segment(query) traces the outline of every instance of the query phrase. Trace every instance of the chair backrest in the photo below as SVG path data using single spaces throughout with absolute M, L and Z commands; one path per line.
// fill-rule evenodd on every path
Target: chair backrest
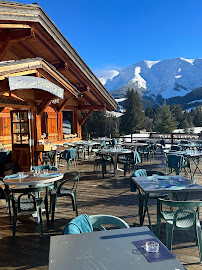
M 199 209 L 202 205 L 202 201 L 174 201 L 168 200 L 158 199 L 158 204 L 162 205 L 158 207 L 158 209 L 162 209 L 162 206 L 163 205 L 170 206 L 168 207 L 172 208 L 172 212 L 174 212 L 173 221 L 173 225 L 177 228 L 184 229 L 193 227 L 196 223 L 198 218 L 199 218 Z M 174 209 L 177 208 L 176 210 Z
M 184 157 L 182 155 L 178 155 L 170 154 L 172 155 L 167 155 L 167 167 L 170 168 L 180 168 L 180 167 L 184 162 Z
M 128 224 L 122 219 L 121 218 L 109 215 L 90 215 L 90 220 L 92 225 L 94 229 L 105 230 L 107 229 L 103 226 L 101 225 L 113 225 L 120 228 L 130 228 Z
M 91 232 L 93 231 L 93 229 L 89 216 L 87 214 L 83 214 L 83 215 L 78 216 L 70 221 L 65 227 L 62 233 L 63 235 L 68 234 L 78 234 L 82 233 Z
M 135 171 L 133 175 L 134 176 L 136 177 L 147 176 L 147 173 L 145 169 L 139 169 Z
M 75 192 L 76 192 L 77 187 L 79 180 L 80 175 L 79 174 L 78 172 L 72 172 L 68 173 L 65 173 L 63 178 L 61 182 L 58 187 L 57 194 L 61 194 L 61 190 L 66 183 L 69 182 L 73 182 L 73 184 L 71 188 L 68 189 L 70 189 Z
M 41 165 L 35 166 L 34 165 L 33 170 L 38 169 L 36 170 L 40 169 L 41 172 L 42 170 L 45 169 L 56 171 L 58 170 L 58 168 L 54 166 L 52 166 L 49 164 L 44 164 L 46 165 Z

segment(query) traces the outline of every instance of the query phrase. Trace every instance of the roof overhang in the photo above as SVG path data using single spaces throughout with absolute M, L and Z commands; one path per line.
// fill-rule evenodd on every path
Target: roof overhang
M 55 66 L 67 78 L 72 78 L 71 82 L 74 86 L 79 85 L 83 86 L 78 90 L 84 94 L 85 98 L 89 103 L 89 105 L 101 105 L 105 106 L 107 110 L 113 110 L 117 108 L 118 104 L 109 93 L 81 58 L 76 51 L 62 34 L 43 10 L 38 4 L 21 4 L 16 2 L 0 1 L 0 29 L 9 29 L 12 38 L 16 37 L 14 32 L 18 30 L 19 41 L 22 46 L 29 52 L 31 57 L 40 55 L 34 55 L 34 51 L 30 45 L 31 40 L 39 42 L 49 49 L 50 53 L 59 61 L 55 64 L 54 61 L 49 61 L 49 57 L 41 55 L 45 60 Z M 85 92 L 90 89 L 90 94 Z M 93 98 L 95 102 L 90 102 Z

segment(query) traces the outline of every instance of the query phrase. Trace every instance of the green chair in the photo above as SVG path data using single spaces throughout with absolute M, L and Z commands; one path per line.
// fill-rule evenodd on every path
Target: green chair
M 54 187 L 50 192 L 50 199 L 51 211 L 52 215 L 51 220 L 52 224 L 54 221 L 54 213 L 57 206 L 57 201 L 58 197 L 70 197 L 72 201 L 73 212 L 74 210 L 76 214 L 77 217 L 78 215 L 77 204 L 76 195 L 77 187 L 79 180 L 79 173 L 75 172 L 70 172 L 72 173 L 65 173 L 63 178 L 61 182 L 58 187 Z M 70 186 L 71 184 L 71 188 Z
M 93 230 L 106 230 L 106 228 L 102 225 L 112 225 L 119 228 L 130 228 L 128 224 L 122 219 L 114 216 L 108 215 L 90 215 L 84 214 L 75 218 L 68 223 L 65 227 L 62 234 L 76 234 L 89 232 L 93 232 Z
M 173 170 L 175 171 L 176 175 L 179 175 L 181 170 L 183 169 L 185 170 L 185 174 L 189 174 L 188 173 L 186 169 L 187 168 L 189 168 L 189 172 L 191 175 L 191 166 L 189 160 L 182 155 L 169 154 L 166 158 L 166 174 L 169 174 L 173 172 Z
M 134 169 L 136 165 L 140 164 L 141 163 L 141 159 L 138 152 L 136 151 L 132 151 L 134 152 L 123 155 L 118 156 L 118 163 L 124 164 L 124 178 L 126 175 L 126 173 L 128 170 L 130 174 L 130 168 L 132 165 L 133 169 Z
M 121 218 L 109 215 L 90 215 L 90 220 L 92 225 L 94 229 L 105 230 L 107 229 L 102 225 L 113 225 L 120 228 L 130 228 L 128 224 L 122 219 Z
M 105 176 L 106 172 L 107 165 L 110 165 L 110 169 L 112 164 L 113 164 L 113 160 L 110 154 L 103 154 L 99 152 L 95 153 L 94 167 L 94 171 L 98 172 L 98 166 L 101 171 L 102 169 L 102 177 L 104 180 L 104 174 Z
M 196 237 L 196 243 L 199 248 L 200 261 L 202 264 L 202 242 L 201 227 L 199 217 L 199 210 L 202 205 L 202 201 L 174 201 L 168 200 L 158 199 L 157 208 L 157 232 L 156 234 L 158 238 L 160 237 L 161 219 L 163 217 L 166 222 L 166 245 L 169 250 L 172 250 L 173 230 L 194 230 Z M 163 205 L 170 207 L 171 210 L 162 211 Z
M 30 188 L 22 189 L 22 193 L 16 197 L 16 193 L 12 193 L 12 197 L 13 215 L 13 238 L 15 239 L 18 216 L 21 213 L 25 214 L 27 212 L 29 215 L 32 211 L 32 213 L 37 212 L 38 224 L 39 222 L 40 237 L 44 236 L 43 235 L 42 222 L 42 208 L 43 198 L 37 198 L 39 197 L 34 194 L 38 194 L 38 193 L 43 190 L 42 186 L 37 188 Z

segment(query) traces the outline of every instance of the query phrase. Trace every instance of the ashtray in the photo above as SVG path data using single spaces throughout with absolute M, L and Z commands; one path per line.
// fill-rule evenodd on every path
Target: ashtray
M 159 250 L 159 243 L 154 241 L 149 241 L 145 243 L 145 250 L 148 252 L 158 252 Z

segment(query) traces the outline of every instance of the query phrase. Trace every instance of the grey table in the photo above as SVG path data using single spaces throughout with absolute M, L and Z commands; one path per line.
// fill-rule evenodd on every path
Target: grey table
M 170 175 L 172 176 L 159 176 L 159 180 L 155 183 L 152 179 L 152 176 L 144 177 L 132 177 L 132 181 L 145 193 L 145 199 L 144 208 L 143 205 L 139 205 L 140 209 L 139 208 L 140 220 L 140 225 L 143 226 L 145 216 L 147 209 L 150 193 L 151 194 L 167 193 L 173 195 L 171 194 L 175 193 L 177 197 L 177 192 L 182 192 L 186 194 L 185 196 L 185 200 L 187 200 L 189 192 L 202 192 L 202 186 L 195 184 L 194 186 L 190 186 L 190 180 L 182 176 L 176 176 Z
M 124 270 L 122 269 L 131 270 L 163 270 L 178 270 L 185 269 L 183 265 L 176 259 L 167 260 L 149 263 L 141 252 L 136 247 L 132 242 L 133 241 L 148 239 L 155 237 L 155 235 L 146 227 L 138 227 L 140 228 L 118 229 L 77 234 L 56 236 L 52 236 L 50 242 L 49 265 L 49 270 L 63 270 L 67 269 L 72 270 Z

